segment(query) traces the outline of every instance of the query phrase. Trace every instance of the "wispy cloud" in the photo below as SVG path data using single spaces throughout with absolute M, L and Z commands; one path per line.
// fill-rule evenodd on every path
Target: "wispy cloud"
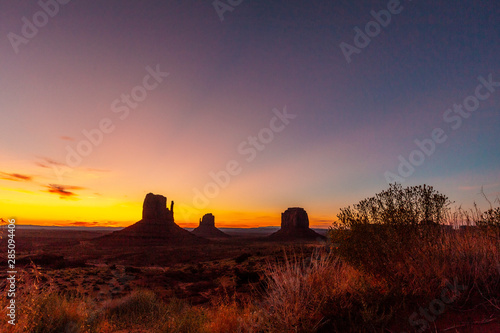
M 60 139 L 66 141 L 74 141 L 76 140 L 72 137 L 66 136 L 61 136 Z
M 49 186 L 45 186 L 49 189 L 45 192 L 47 192 L 59 195 L 61 199 L 75 199 L 78 195 L 72 191 L 78 190 L 82 190 L 86 189 L 83 187 L 66 185 L 52 184 L 47 185 Z
M 79 226 L 90 227 L 99 225 L 99 223 L 95 221 L 93 222 L 76 221 L 74 222 L 69 223 L 69 225 L 74 226 Z
M 481 189 L 486 189 L 498 187 L 500 186 L 500 183 L 493 183 L 491 184 L 482 185 L 468 186 L 460 186 L 459 189 L 465 191 L 473 191 L 471 190 L 477 191 L 481 191 Z
M 92 227 L 116 227 L 119 223 L 115 221 L 107 221 L 101 222 L 93 221 L 89 222 L 83 221 L 73 221 L 75 222 L 66 223 L 62 224 L 66 226 L 68 225 L 73 226 Z
M 38 160 L 36 161 L 35 162 L 36 165 L 43 168 L 52 168 L 52 166 L 62 166 L 65 164 L 56 161 L 52 159 L 45 157 L 38 157 Z
M 33 176 L 26 175 L 22 174 L 14 173 L 10 173 L 0 172 L 0 179 L 12 181 L 31 181 L 33 180 Z
M 37 159 L 34 163 L 38 166 L 44 168 L 63 167 L 67 165 L 63 163 L 47 157 L 37 157 Z M 78 168 L 79 170 L 87 172 L 106 173 L 110 172 L 112 171 L 108 169 L 94 168 Z

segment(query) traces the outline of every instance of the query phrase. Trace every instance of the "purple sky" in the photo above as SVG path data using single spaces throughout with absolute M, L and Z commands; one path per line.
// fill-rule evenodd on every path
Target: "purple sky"
M 430 184 L 460 205 L 487 204 L 479 194 L 481 186 L 492 201 L 500 194 L 500 159 L 499 150 L 500 83 L 488 87 L 479 78 L 500 82 L 499 53 L 500 9 L 496 1 L 400 1 L 308 1 L 245 1 L 219 16 L 211 1 L 71 1 L 65 5 L 45 0 L 54 17 L 45 14 L 37 1 L 9 1 L 0 3 L 0 173 L 0 207 L 4 214 L 26 220 L 80 221 L 124 224 L 138 220 L 141 201 L 148 191 L 163 194 L 180 206 L 176 219 L 183 224 L 195 223 L 205 212 L 215 212 L 218 223 L 229 225 L 279 225 L 279 213 L 291 206 L 304 206 L 315 226 L 329 226 L 339 209 L 387 188 L 387 171 L 399 177 L 405 185 Z M 371 13 L 389 8 L 394 11 L 379 32 L 373 29 L 370 44 L 351 54 L 349 63 L 340 46 L 355 48 L 356 26 L 365 32 L 366 24 L 375 20 Z M 103 119 L 112 127 L 77 165 L 68 165 L 68 149 L 78 151 L 88 139 L 83 132 L 98 128 Z M 156 81 L 150 76 L 146 83 L 155 85 L 136 106 L 120 100 L 124 94 L 140 93 L 146 76 L 154 69 L 170 73 Z M 236 161 L 238 172 L 230 176 L 228 185 L 211 186 L 211 173 L 226 169 L 230 161 Z M 434 129 L 442 129 L 441 140 L 427 156 L 414 141 L 430 140 Z M 412 172 L 397 174 L 401 158 L 414 163 Z M 277 131 L 265 130 L 284 109 L 293 117 L 273 122 Z M 207 197 L 206 204 L 197 206 L 196 188 Z M 459 111 L 453 106 L 465 103 L 474 111 Z M 24 26 L 39 22 L 36 34 Z M 254 147 L 251 135 L 259 140 Z

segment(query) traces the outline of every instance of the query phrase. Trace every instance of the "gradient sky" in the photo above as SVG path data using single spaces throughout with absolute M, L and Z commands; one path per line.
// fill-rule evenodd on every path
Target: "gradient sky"
M 222 22 L 211 1 L 191 1 L 71 0 L 44 23 L 37 1 L 1 1 L 0 11 L 0 218 L 16 217 L 19 223 L 126 226 L 140 219 L 143 197 L 149 192 L 161 194 L 176 202 L 175 219 L 182 226 L 194 226 L 204 213 L 215 213 L 217 226 L 275 226 L 280 224 L 280 213 L 288 207 L 301 206 L 308 211 L 312 226 L 328 227 L 340 209 L 388 188 L 385 172 L 397 173 L 400 155 L 407 160 L 417 147 L 414 141 L 428 139 L 435 128 L 441 128 L 448 138 L 405 179 L 404 185 L 430 184 L 461 206 L 487 205 L 479 193 L 482 187 L 492 201 L 500 195 L 500 86 L 454 130 L 443 118 L 446 110 L 474 95 L 480 76 L 500 82 L 500 8 L 497 1 L 401 1 L 398 14 L 393 14 L 388 25 L 347 62 L 339 45 L 344 42 L 354 46 L 355 27 L 361 28 L 374 19 L 369 12 L 386 9 L 390 1 L 271 1 L 246 0 L 223 15 Z M 148 67 L 170 73 L 126 117 L 112 103 L 142 84 Z M 68 167 L 67 152 L 87 140 L 82 131 L 96 129 L 105 118 L 114 126 L 70 172 L 58 173 Z M 195 189 L 204 192 L 212 173 L 225 169 L 229 161 L 237 161 L 240 172 L 202 205 L 196 202 Z M 273 117 L 284 110 L 295 117 L 270 141 L 268 128 Z M 251 147 L 247 137 L 261 134 L 269 140 L 253 159 L 240 151 Z M 13 48 L 13 33 L 23 39 L 23 25 L 36 19 L 39 23 L 38 32 Z

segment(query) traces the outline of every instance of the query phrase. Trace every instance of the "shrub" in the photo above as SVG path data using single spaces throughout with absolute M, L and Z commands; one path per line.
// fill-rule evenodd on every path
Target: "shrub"
M 391 184 L 388 190 L 383 191 L 373 197 L 365 199 L 354 205 L 352 210 L 350 207 L 342 208 L 338 216 L 341 224 L 347 227 L 352 227 L 361 224 L 374 224 L 398 226 L 414 225 L 430 225 L 442 223 L 446 215 L 450 202 L 448 197 L 434 190 L 432 186 L 423 185 L 404 188 L 399 184 Z
M 444 221 L 450 202 L 446 196 L 437 192 L 430 186 L 425 185 L 404 188 L 398 184 L 392 184 L 388 189 L 372 197 L 363 200 L 351 207 L 343 208 L 338 215 L 339 220 L 329 234 L 334 249 L 343 259 L 366 272 L 396 282 L 395 278 L 401 272 L 409 269 L 404 258 L 426 255 L 425 250 L 439 245 L 441 230 L 440 226 Z
M 496 207 L 498 208 L 492 208 L 480 215 L 480 219 L 476 223 L 479 227 L 495 229 L 500 229 L 500 207 Z

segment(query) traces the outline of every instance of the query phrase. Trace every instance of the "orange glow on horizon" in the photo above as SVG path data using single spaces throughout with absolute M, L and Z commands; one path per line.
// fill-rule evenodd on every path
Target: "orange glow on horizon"
M 115 184 L 116 178 L 120 177 L 119 173 L 110 171 L 98 177 L 88 177 L 88 173 L 81 173 L 77 170 L 73 176 L 67 179 L 68 184 L 79 184 L 79 186 L 51 184 L 47 182 L 42 183 L 36 180 L 44 177 L 27 168 L 18 173 L 10 173 L 0 180 L 0 210 L 4 219 L 15 218 L 17 223 L 27 225 L 56 226 L 109 227 L 126 227 L 142 219 L 142 204 L 145 194 L 125 195 L 124 184 L 119 182 L 119 188 Z M 189 228 L 195 228 L 204 214 L 211 213 L 215 215 L 216 226 L 222 228 L 248 228 L 274 226 L 279 227 L 281 223 L 281 212 L 285 210 L 286 206 L 275 209 L 271 205 L 260 210 L 250 209 L 241 205 L 241 195 L 230 195 L 223 193 L 205 208 L 197 209 L 192 206 L 192 194 L 185 186 L 177 185 L 180 190 L 173 189 L 173 184 L 168 194 L 160 188 L 167 186 L 159 186 L 160 189 L 154 189 L 150 192 L 166 195 L 169 207 L 171 199 L 175 199 L 174 212 L 174 217 L 177 224 L 182 227 Z M 325 228 L 332 224 L 327 219 L 312 214 L 308 210 L 311 227 Z M 98 193 L 89 190 L 99 185 L 103 191 L 111 187 L 112 191 Z M 138 193 L 145 192 L 131 189 L 128 193 Z M 230 207 L 236 210 L 220 209 L 222 207 Z
M 131 216 L 137 216 L 135 220 L 110 218 L 109 220 L 86 218 L 82 216 L 78 219 L 70 220 L 65 217 L 65 213 L 69 216 L 71 210 L 65 207 L 56 207 L 34 206 L 30 207 L 39 210 L 36 212 L 42 212 L 48 215 L 53 215 L 55 218 L 40 218 L 41 213 L 34 213 L 19 215 L 14 214 L 2 216 L 5 220 L 15 218 L 18 225 L 29 225 L 71 227 L 127 227 L 137 222 L 141 219 L 140 212 L 141 208 L 139 203 L 132 207 L 128 207 L 125 212 L 132 212 Z M 269 227 L 279 227 L 281 222 L 280 217 L 281 213 L 273 214 L 265 214 L 237 212 L 222 212 L 212 211 L 216 218 L 216 227 L 221 228 L 246 228 Z M 88 213 L 97 212 L 107 216 L 114 217 L 112 211 L 116 210 L 116 206 L 103 208 L 101 207 L 83 207 L 82 209 Z M 312 218 L 309 216 L 311 228 L 328 228 L 332 223 L 325 223 L 323 219 Z M 184 221 L 177 219 L 175 221 L 178 225 L 184 228 L 197 228 L 201 216 L 195 221 Z M 19 205 L 11 205 L 12 211 L 18 210 Z M 117 217 L 124 216 L 123 210 Z M 54 210 L 58 212 L 55 214 L 50 214 Z M 116 205 L 122 208 L 127 205 Z M 30 209 L 30 213 L 35 211 Z

